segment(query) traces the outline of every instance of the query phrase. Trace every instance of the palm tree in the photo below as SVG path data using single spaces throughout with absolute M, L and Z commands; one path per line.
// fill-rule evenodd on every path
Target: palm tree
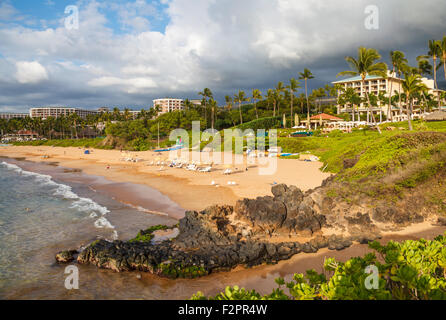
M 213 94 L 211 90 L 209 88 L 205 88 L 203 91 L 198 93 L 199 96 L 200 94 L 203 98 L 204 106 L 203 105 L 204 109 L 205 125 L 207 128 L 207 99 L 209 98 L 213 98 Z
M 129 108 L 125 108 L 124 111 L 124 118 L 127 122 L 130 118 L 131 117 Z
M 321 98 L 326 97 L 326 93 L 324 88 L 320 88 L 313 90 L 312 94 L 315 99 L 315 100 L 319 101 L 319 105 L 317 109 L 318 109 L 319 112 L 322 112 L 322 103 Z
M 290 103 L 291 119 L 291 123 L 293 123 L 294 119 L 294 109 L 293 111 L 294 103 L 294 97 L 295 99 L 294 93 L 297 92 L 297 89 L 301 88 L 300 83 L 299 81 L 293 78 L 291 79 L 290 80 L 290 84 L 286 87 L 289 89 L 290 95 Z M 293 127 L 293 125 L 290 126 Z
M 400 51 L 391 51 L 390 54 L 390 58 L 392 65 L 392 73 L 391 77 L 393 77 L 396 73 L 398 70 L 398 74 L 400 74 L 400 69 L 402 65 L 408 62 L 406 58 L 404 53 Z M 391 111 L 392 104 L 391 103 L 392 96 L 393 95 L 389 94 L 389 102 L 388 107 L 387 118 L 393 119 L 393 114 Z M 390 93 L 391 92 L 392 94 L 393 88 L 393 81 L 391 81 Z
M 226 105 L 229 111 L 230 110 L 232 109 L 233 100 L 229 95 L 226 95 L 225 98 Z
M 241 104 L 246 101 L 248 100 L 246 96 L 244 91 L 240 90 L 239 89 L 238 95 L 237 93 L 234 97 L 234 102 L 236 102 L 239 104 L 240 120 L 240 124 L 243 124 L 243 120 L 242 113 Z
M 217 107 L 217 101 L 213 100 L 215 99 L 210 99 L 209 102 L 209 104 L 211 108 L 211 129 L 215 129 L 214 128 L 215 111 Z
M 428 45 L 429 50 L 427 55 L 418 57 L 421 59 L 423 58 L 427 59 L 431 58 L 433 62 L 433 65 L 434 83 L 436 92 L 438 90 L 437 77 L 437 71 L 441 64 L 437 66 L 437 60 L 438 58 L 442 58 L 443 53 L 442 52 L 442 45 L 443 45 L 442 41 L 436 40 L 429 40 Z M 440 102 L 440 97 L 438 94 L 438 106 L 440 107 L 441 103 Z M 446 74 L 445 77 L 446 79 Z
M 280 101 L 282 92 L 284 92 L 286 88 L 285 89 L 284 85 L 282 81 L 279 81 L 275 89 L 275 97 L 276 101 L 277 113 L 280 114 Z M 275 110 L 274 112 L 274 117 L 275 115 Z
M 421 76 L 417 74 L 411 74 L 405 73 L 405 79 L 402 84 L 402 86 L 406 96 L 406 101 L 409 102 L 407 109 L 408 122 L 409 126 L 409 130 L 411 131 L 413 130 L 411 118 L 412 118 L 413 107 L 413 103 L 414 99 L 418 93 L 426 88 L 421 79 Z
M 265 97 L 266 101 L 267 99 L 268 105 L 268 109 L 270 109 L 271 102 L 275 101 L 274 100 L 274 93 L 272 89 L 268 89 L 267 94 Z
M 440 46 L 441 60 L 443 65 L 445 81 L 446 79 L 446 36 L 443 36 L 443 38 L 439 44 Z
M 340 94 L 339 99 L 339 105 L 343 105 L 347 103 L 351 105 L 352 109 L 352 121 L 355 121 L 355 106 L 360 104 L 361 103 L 361 99 L 359 95 L 357 93 L 355 89 L 350 87 L 345 90 Z
M 254 102 L 254 104 L 256 115 L 257 120 L 259 118 L 258 114 L 257 105 L 257 100 L 263 99 L 262 98 L 262 93 L 261 91 L 257 89 L 253 89 L 252 92 L 252 99 Z
M 427 60 L 425 56 L 421 56 L 417 57 L 417 59 L 418 64 L 417 73 L 418 73 L 423 76 L 424 75 L 431 76 L 433 73 L 433 68 L 429 61 Z
M 374 76 L 387 77 L 387 65 L 382 62 L 376 62 L 381 59 L 381 56 L 376 49 L 360 47 L 358 50 L 358 59 L 349 56 L 345 58 L 345 59 L 352 69 L 353 70 L 341 72 L 336 76 L 345 76 L 343 75 L 355 76 L 360 75 L 363 88 L 365 88 L 365 81 L 367 76 Z M 371 106 L 369 95 L 366 89 L 365 94 L 371 116 L 374 123 L 376 122 Z M 379 126 L 377 126 L 379 132 L 381 133 Z
M 192 106 L 192 104 L 190 100 L 189 99 L 185 99 L 184 103 L 185 109 L 185 111 L 190 111 Z
M 308 95 L 308 80 L 313 79 L 314 79 L 314 77 L 310 70 L 306 68 L 305 68 L 303 72 L 299 73 L 300 77 L 299 78 L 300 80 L 304 80 L 305 84 L 305 94 L 307 105 L 307 129 L 309 129 L 310 123 L 310 109 Z

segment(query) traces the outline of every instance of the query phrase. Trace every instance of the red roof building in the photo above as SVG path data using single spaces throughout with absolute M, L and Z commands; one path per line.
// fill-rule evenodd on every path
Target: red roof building
M 322 120 L 329 121 L 344 121 L 344 120 L 335 116 L 323 113 L 317 115 L 315 115 L 310 118 L 310 120 L 320 120 L 322 117 Z

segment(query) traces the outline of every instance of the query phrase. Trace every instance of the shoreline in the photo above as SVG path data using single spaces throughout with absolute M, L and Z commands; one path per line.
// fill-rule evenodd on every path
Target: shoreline
M 151 151 L 143 152 L 131 152 L 132 156 L 145 160 L 145 162 L 135 163 L 124 162 L 119 160 L 122 156 L 121 152 L 117 150 L 103 150 L 93 149 L 92 155 L 83 155 L 83 149 L 78 148 L 15 146 L 8 147 L 0 147 L 0 156 L 23 159 L 28 161 L 44 163 L 56 163 L 60 166 L 75 170 L 80 170 L 87 174 L 103 177 L 110 181 L 145 185 L 157 190 L 187 211 L 200 211 L 212 205 L 235 205 L 236 201 L 245 198 L 255 198 L 259 196 L 271 195 L 271 187 L 274 183 L 281 184 L 295 185 L 304 191 L 320 186 L 325 179 L 331 176 L 331 174 L 321 172 L 322 162 L 305 162 L 289 159 L 278 159 L 278 170 L 273 176 L 262 176 L 258 174 L 259 167 L 251 166 L 247 172 L 235 172 L 229 176 L 224 176 L 222 166 L 218 167 L 211 173 L 190 172 L 183 169 L 167 168 L 160 172 L 158 167 L 147 166 L 147 162 L 160 158 Z M 227 186 L 228 181 L 233 181 L 237 185 Z M 42 156 L 48 156 L 45 160 Z M 109 164 L 110 169 L 106 169 Z

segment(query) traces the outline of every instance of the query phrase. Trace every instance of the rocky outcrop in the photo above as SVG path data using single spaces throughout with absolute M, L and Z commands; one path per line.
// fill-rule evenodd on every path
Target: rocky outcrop
M 75 260 L 76 256 L 79 252 L 76 250 L 66 250 L 68 251 L 63 251 L 57 254 L 56 254 L 55 258 L 58 263 L 67 263 L 71 262 Z
M 333 186 L 333 180 L 329 179 L 321 187 L 304 193 L 295 186 L 277 185 L 272 188 L 272 196 L 260 197 L 256 199 L 244 199 L 237 202 L 235 206 L 212 206 L 200 212 L 188 211 L 178 224 L 179 235 L 174 239 L 158 243 L 135 241 L 124 242 L 118 241 L 109 242 L 104 240 L 94 242 L 79 254 L 77 261 L 84 264 L 89 263 L 119 272 L 123 271 L 138 270 L 172 278 L 181 277 L 191 278 L 206 275 L 212 272 L 231 269 L 238 265 L 253 266 L 265 263 L 273 263 L 287 259 L 298 253 L 314 253 L 323 247 L 332 250 L 341 250 L 355 243 L 365 244 L 380 237 L 380 229 L 376 225 L 405 225 L 409 223 L 423 221 L 424 217 L 418 214 L 378 204 L 374 206 L 365 201 L 361 203 L 347 203 L 328 196 L 327 191 Z M 55 257 L 60 262 L 71 262 L 75 253 L 63 252 Z M 446 222 L 438 220 L 441 224 Z

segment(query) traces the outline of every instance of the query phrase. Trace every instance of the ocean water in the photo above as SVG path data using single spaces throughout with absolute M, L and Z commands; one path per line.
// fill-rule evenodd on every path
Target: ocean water
M 151 208 L 135 208 L 131 205 L 122 203 L 106 194 L 97 192 L 91 187 L 93 181 L 100 186 L 97 180 L 77 172 L 65 171 L 57 166 L 39 165 L 25 162 L 0 160 L 0 299 L 5 298 L 46 298 L 55 299 L 64 298 L 67 293 L 64 287 L 64 266 L 56 264 L 54 258 L 55 254 L 62 250 L 82 247 L 97 239 L 124 240 L 134 237 L 139 230 L 155 224 L 173 225 L 177 221 L 166 216 L 151 215 L 147 213 Z M 94 285 L 75 298 L 88 298 L 97 297 Z M 84 273 L 84 277 L 93 278 L 97 270 L 86 267 L 88 275 Z M 45 173 L 53 172 L 55 177 L 65 177 L 69 184 Z M 108 294 L 97 298 L 112 298 L 112 293 Z M 113 282 L 112 276 L 108 279 Z
M 95 236 L 111 240 L 118 239 L 118 232 L 106 217 L 110 210 L 90 199 L 78 196 L 70 186 L 53 181 L 50 176 L 24 170 L 14 164 L 0 162 L 0 289 L 29 281 L 42 267 L 39 257 L 42 249 L 51 247 L 58 243 L 70 242 L 69 239 L 87 239 Z

